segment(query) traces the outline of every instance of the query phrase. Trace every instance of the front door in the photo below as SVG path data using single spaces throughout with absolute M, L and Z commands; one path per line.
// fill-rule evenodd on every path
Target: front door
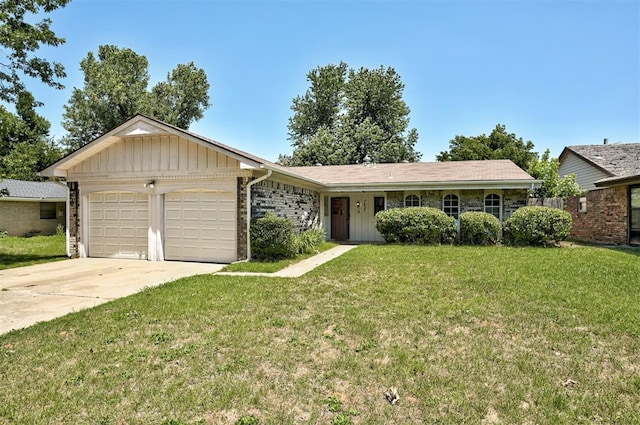
M 345 197 L 331 198 L 331 239 L 336 240 L 349 240 L 349 198 Z

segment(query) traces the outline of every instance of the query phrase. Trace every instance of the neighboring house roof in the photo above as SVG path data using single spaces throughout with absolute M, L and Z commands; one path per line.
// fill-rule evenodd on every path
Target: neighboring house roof
M 616 183 L 622 183 L 640 178 L 640 143 L 618 143 L 614 144 L 582 145 L 565 147 L 559 158 L 561 163 L 570 152 L 579 158 L 608 175 L 609 177 L 593 182 L 597 186 L 606 186 Z
M 67 188 L 59 183 L 53 182 L 37 182 L 8 179 L 0 180 L 0 190 L 5 189 L 9 195 L 3 195 L 0 199 L 11 200 L 66 200 L 67 196 Z

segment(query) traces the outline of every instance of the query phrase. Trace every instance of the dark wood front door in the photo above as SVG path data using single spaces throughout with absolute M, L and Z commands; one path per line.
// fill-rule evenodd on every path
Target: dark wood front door
M 331 198 L 331 239 L 338 240 L 349 240 L 349 198 L 345 197 Z
M 631 186 L 630 189 L 630 209 L 629 244 L 636 246 L 640 245 L 640 186 Z

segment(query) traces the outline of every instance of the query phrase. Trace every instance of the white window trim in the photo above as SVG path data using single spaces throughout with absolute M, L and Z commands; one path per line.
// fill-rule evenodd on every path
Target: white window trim
M 486 198 L 491 195 L 495 195 L 498 196 L 499 200 L 499 215 L 498 219 L 502 222 L 503 210 L 503 194 L 496 191 L 485 191 L 483 199 L 483 206 L 484 212 L 487 212 Z
M 449 191 L 450 192 L 445 192 L 442 194 L 441 203 L 441 209 L 446 215 L 445 208 L 445 198 L 450 195 L 453 195 L 457 197 L 457 217 L 453 217 L 457 220 L 459 219 L 461 212 L 461 198 L 459 192 Z
M 416 196 L 418 199 L 418 206 L 422 206 L 422 198 L 419 193 L 415 192 L 405 192 L 404 195 L 403 200 L 403 204 L 406 208 L 407 206 L 407 198 L 410 196 Z

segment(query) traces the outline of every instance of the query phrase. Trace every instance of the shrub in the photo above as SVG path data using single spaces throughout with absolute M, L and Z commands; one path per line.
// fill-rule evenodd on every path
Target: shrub
M 494 245 L 499 242 L 502 229 L 500 221 L 494 215 L 484 212 L 466 212 L 460 215 L 460 243 L 474 245 Z
M 265 260 L 269 261 L 296 256 L 298 250 L 293 230 L 293 225 L 290 219 L 286 218 L 278 217 L 269 212 L 263 217 L 252 220 L 250 228 L 252 258 L 259 260 Z
M 321 243 L 325 241 L 325 236 L 324 229 L 317 227 L 319 228 L 313 228 L 298 234 L 294 235 L 296 242 L 297 253 L 300 254 L 309 253 L 313 253 L 317 252 L 317 248 Z
M 455 240 L 457 233 L 457 226 L 454 218 L 448 216 L 443 212 L 438 209 L 429 207 L 410 207 L 408 208 L 399 208 L 382 211 L 376 215 L 376 228 L 381 234 L 386 242 L 395 243 L 435 244 L 442 243 L 451 243 Z
M 547 207 L 531 206 L 518 209 L 509 219 L 505 221 L 503 226 L 504 242 L 511 245 L 532 245 L 547 246 L 556 244 L 568 237 L 572 226 L 572 218 L 569 212 L 563 210 Z

